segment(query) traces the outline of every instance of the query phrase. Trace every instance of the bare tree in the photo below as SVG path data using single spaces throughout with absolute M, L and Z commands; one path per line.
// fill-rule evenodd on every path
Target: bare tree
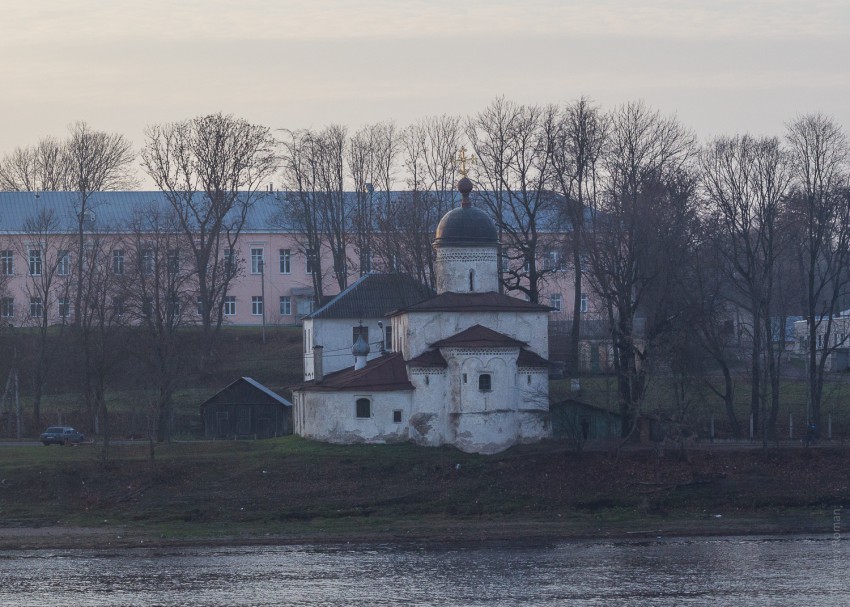
M 606 175 L 605 192 L 598 200 L 590 230 L 586 235 L 586 252 L 591 271 L 587 277 L 604 304 L 611 329 L 624 436 L 631 432 L 645 392 L 649 359 L 655 340 L 662 338 L 679 311 L 673 277 L 688 249 L 694 211 L 693 184 L 687 168 L 694 151 L 694 136 L 674 118 L 666 118 L 638 102 L 622 106 L 612 114 L 609 144 L 603 159 Z M 642 331 L 637 322 L 639 314 L 642 319 Z
M 780 309 L 776 296 L 779 259 L 783 249 L 780 230 L 790 178 L 788 158 L 776 138 L 756 138 L 747 135 L 719 138 L 709 144 L 703 152 L 701 161 L 703 189 L 721 228 L 728 248 L 723 249 L 729 279 L 740 297 L 738 302 L 751 316 L 752 357 L 751 362 L 751 414 L 754 428 L 768 430 L 762 434 L 765 441 L 772 432 L 779 401 L 778 386 L 782 349 L 774 340 L 774 317 Z M 771 394 L 770 419 L 761 420 L 760 412 L 765 408 L 767 394 Z M 763 384 L 762 359 L 765 363 L 764 377 L 771 385 L 770 391 Z
M 382 205 L 376 219 L 376 225 L 380 235 L 375 244 L 375 250 L 382 263 L 384 269 L 409 275 L 423 284 L 433 285 L 432 276 L 429 269 L 432 264 L 432 241 L 437 218 L 434 211 L 436 204 L 430 192 L 413 191 L 397 193 L 388 204 Z
M 126 312 L 126 302 L 121 283 L 116 277 L 112 267 L 111 251 L 116 242 L 114 236 L 107 236 L 109 227 L 104 225 L 100 231 L 89 233 L 82 256 L 83 262 L 81 298 L 81 306 L 77 309 L 78 327 L 77 334 L 80 340 L 83 362 L 86 404 L 92 430 L 102 436 L 101 457 L 103 463 L 108 462 L 111 436 L 110 413 L 106 396 L 107 380 L 125 354 L 126 339 L 123 330 L 128 320 Z
M 66 154 L 66 143 L 51 137 L 45 137 L 34 146 L 15 149 L 11 154 L 7 154 L 0 162 L 0 190 L 17 191 L 59 191 L 68 189 L 70 184 L 70 172 Z
M 387 226 L 387 218 L 395 213 L 393 205 L 399 202 L 393 198 L 398 160 L 405 138 L 393 122 L 380 122 L 365 126 L 356 132 L 351 139 L 348 156 L 348 171 L 354 183 L 355 197 L 355 207 L 352 214 L 352 221 L 355 232 L 354 245 L 358 255 L 361 274 L 371 271 L 375 263 L 386 268 L 391 267 L 399 252 L 395 246 L 394 234 L 385 234 L 382 229 Z
M 702 378 L 708 389 L 723 401 L 725 411 L 733 436 L 741 436 L 741 429 L 735 408 L 735 383 L 733 373 L 733 365 L 736 358 L 737 345 L 735 304 L 729 299 L 730 281 L 725 269 L 726 262 L 722 251 L 727 250 L 723 232 L 718 224 L 716 215 L 701 218 L 700 236 L 695 241 L 694 255 L 690 259 L 688 270 L 682 275 L 679 287 L 689 302 L 687 336 L 704 350 L 720 371 L 723 379 L 722 387 L 717 387 L 710 376 L 704 373 Z
M 412 192 L 403 212 L 409 214 L 404 216 L 411 224 L 404 229 L 408 237 L 407 253 L 412 259 L 413 274 L 421 283 L 433 286 L 436 281 L 433 250 L 431 243 L 438 221 L 454 204 L 457 173 L 456 155 L 461 146 L 463 134 L 460 117 L 442 115 L 424 118 L 403 131 L 403 156 L 408 176 L 408 189 Z
M 555 246 L 552 242 L 546 243 L 541 237 L 547 227 L 555 227 L 546 223 L 547 212 L 553 211 L 555 203 L 547 184 L 556 132 L 557 108 L 519 105 L 500 97 L 478 115 L 468 121 L 467 135 L 479 162 L 478 168 L 482 199 L 494 217 L 502 244 L 500 264 L 503 284 L 507 290 L 523 292 L 531 302 L 539 302 L 546 275 L 559 269 L 541 264 L 541 249 Z
M 71 262 L 72 239 L 60 230 L 60 223 L 53 209 L 43 209 L 25 221 L 26 240 L 18 241 L 18 251 L 27 264 L 24 291 L 29 299 L 29 323 L 37 328 L 36 360 L 33 370 L 33 414 L 36 426 L 41 426 L 41 403 L 45 386 L 49 376 L 49 367 L 54 353 L 48 342 L 48 335 L 51 324 L 51 314 L 57 312 L 59 319 L 59 326 L 63 327 L 70 311 L 70 297 L 72 277 Z
M 175 212 L 197 270 L 196 278 L 200 303 L 200 317 L 205 343 L 205 358 L 213 355 L 214 339 L 223 321 L 223 306 L 228 289 L 240 268 L 234 251 L 253 202 L 261 195 L 261 185 L 276 172 L 278 164 L 273 137 L 267 127 L 252 124 L 243 119 L 217 113 L 175 123 L 151 126 L 146 129 L 146 143 L 142 153 L 143 167 L 162 191 Z
M 582 97 L 560 109 L 552 153 L 552 186 L 563 198 L 562 213 L 568 225 L 563 226 L 569 231 L 569 246 L 574 274 L 573 278 L 574 296 L 568 362 L 571 373 L 577 373 L 579 365 L 579 346 L 581 314 L 585 216 L 589 206 L 594 206 L 600 190 L 600 162 L 607 140 L 608 118 L 588 98 Z
M 371 271 L 376 228 L 375 191 L 375 153 L 373 143 L 373 128 L 365 127 L 356 132 L 350 139 L 346 158 L 348 170 L 354 185 L 355 206 L 352 211 L 353 243 L 358 256 L 358 269 L 360 276 Z
M 131 171 L 131 163 L 136 159 L 131 144 L 121 135 L 92 130 L 85 122 L 78 122 L 71 126 L 70 136 L 64 146 L 63 158 L 67 173 L 67 187 L 76 194 L 77 232 L 77 243 L 75 312 L 81 309 L 85 281 L 83 253 L 87 245 L 87 233 L 92 229 L 96 215 L 93 207 L 93 197 L 97 192 L 129 188 L 135 181 Z M 74 315 L 74 325 L 80 327 L 79 314 Z
M 324 240 L 324 218 L 320 201 L 322 195 L 320 170 L 318 165 L 322 147 L 318 136 L 309 130 L 285 131 L 285 137 L 281 143 L 283 150 L 281 158 L 284 189 L 289 192 L 282 205 L 282 210 L 287 222 L 292 224 L 296 232 L 299 245 L 308 261 L 313 287 L 313 298 L 317 304 L 322 301 L 324 292 L 324 277 L 321 251 Z
M 319 199 L 326 241 L 331 254 L 334 275 L 340 292 L 347 287 L 349 262 L 347 256 L 351 229 L 351 210 L 346 200 L 344 186 L 347 133 L 344 127 L 337 125 L 331 125 L 322 131 L 319 137 L 319 156 L 316 160 L 321 195 Z
M 151 436 L 151 459 L 154 457 L 154 440 L 170 442 L 172 433 L 173 395 L 186 371 L 188 363 L 184 328 L 196 321 L 196 270 L 189 254 L 190 246 L 177 218 L 172 210 L 154 207 L 139 209 L 132 219 L 129 234 L 125 240 L 129 249 L 125 265 L 124 252 L 113 260 L 113 272 L 122 277 L 122 293 L 126 300 L 125 308 L 128 316 L 138 328 L 138 342 L 133 352 L 149 372 L 152 379 L 151 384 L 156 392 L 152 406 L 153 424 L 156 434 Z
M 377 265 L 385 271 L 399 271 L 399 259 L 407 254 L 407 249 L 400 248 L 398 234 L 399 227 L 396 220 L 400 212 L 400 199 L 395 192 L 397 165 L 403 142 L 401 133 L 393 122 L 375 123 L 369 127 L 372 165 L 371 173 L 372 179 L 372 191 L 367 192 L 375 219 L 376 234 L 373 239 L 373 250 Z
M 810 423 L 814 425 L 816 436 L 820 429 L 824 376 L 828 358 L 838 346 L 847 347 L 845 335 L 839 341 L 833 340 L 834 318 L 840 312 L 841 299 L 847 293 L 850 265 L 850 197 L 848 193 L 848 169 L 850 165 L 850 147 L 845 133 L 833 120 L 821 114 L 811 114 L 798 117 L 788 125 L 787 139 L 790 149 L 793 171 L 793 195 L 791 199 L 791 211 L 795 219 L 792 223 L 797 229 L 796 247 L 804 283 L 802 303 L 807 322 L 808 398 L 810 405 Z M 822 347 L 818 348 L 818 335 L 821 335 Z

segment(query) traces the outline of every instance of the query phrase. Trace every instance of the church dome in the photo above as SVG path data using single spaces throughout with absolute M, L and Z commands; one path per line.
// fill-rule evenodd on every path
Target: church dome
M 352 354 L 356 357 L 368 356 L 370 352 L 370 348 L 369 344 L 365 341 L 361 333 L 352 348 Z
M 498 246 L 498 234 L 495 224 L 486 212 L 471 206 L 469 195 L 472 189 L 472 182 L 465 177 L 458 182 L 458 189 L 463 196 L 463 202 L 461 207 L 453 209 L 444 215 L 438 224 L 434 246 L 439 247 L 459 247 Z

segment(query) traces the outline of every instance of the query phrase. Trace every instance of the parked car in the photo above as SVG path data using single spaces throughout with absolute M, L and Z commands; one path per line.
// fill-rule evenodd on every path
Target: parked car
M 64 426 L 49 427 L 40 435 L 40 439 L 46 447 L 52 444 L 64 445 L 67 443 L 73 443 L 77 444 L 85 441 L 85 436 L 72 427 Z

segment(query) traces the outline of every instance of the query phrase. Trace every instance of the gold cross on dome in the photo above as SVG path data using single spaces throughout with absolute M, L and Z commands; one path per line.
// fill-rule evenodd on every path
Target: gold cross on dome
M 467 164 L 472 165 L 476 164 L 476 159 L 472 156 L 467 156 L 465 147 L 462 146 L 459 151 L 458 157 L 454 160 L 460 164 L 459 172 L 463 177 L 467 177 L 469 170 Z

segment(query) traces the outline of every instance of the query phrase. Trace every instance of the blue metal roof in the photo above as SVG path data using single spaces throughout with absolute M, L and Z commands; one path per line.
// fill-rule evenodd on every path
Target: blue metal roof
M 28 233 L 27 223 L 43 211 L 53 210 L 57 223 L 57 232 L 74 232 L 77 228 L 77 216 L 80 205 L 80 195 L 74 192 L 0 192 L 0 233 Z M 94 214 L 94 230 L 107 232 L 125 230 L 136 213 L 144 212 L 152 208 L 166 211 L 171 208 L 165 194 L 160 191 L 121 191 L 117 192 L 97 192 L 90 195 L 88 209 Z M 243 232 L 288 232 L 294 230 L 285 220 L 284 205 L 285 193 L 259 192 L 253 195 L 251 205 Z
M 80 204 L 79 194 L 72 192 L 0 192 L 0 233 L 28 233 L 27 222 L 35 217 L 42 211 L 53 209 L 58 224 L 57 231 L 71 233 L 77 230 L 77 215 Z M 166 196 L 162 191 L 115 191 L 91 193 L 89 200 L 89 209 L 94 215 L 94 230 L 108 232 L 126 230 L 135 214 L 153 208 L 165 210 L 171 209 Z M 287 201 L 298 196 L 293 192 L 262 192 L 253 193 L 251 205 L 243 231 L 249 233 L 289 233 L 298 231 L 287 211 Z M 539 229 L 552 229 L 553 212 L 548 210 L 539 214 Z M 388 196 L 394 202 L 402 201 L 413 193 L 407 191 L 393 191 Z M 355 192 L 345 192 L 345 203 L 351 210 L 356 208 L 357 196 Z M 486 210 L 481 193 L 473 192 L 471 196 L 474 206 Z M 373 197 L 376 204 L 387 197 L 386 192 L 374 192 Z M 452 205 L 459 205 L 460 195 L 454 191 Z M 434 229 L 440 218 L 435 216 Z

